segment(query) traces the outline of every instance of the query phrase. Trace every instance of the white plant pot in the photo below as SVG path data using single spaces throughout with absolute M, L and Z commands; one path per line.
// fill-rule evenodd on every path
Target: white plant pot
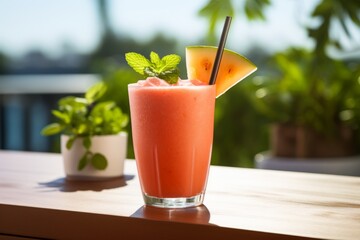
M 81 170 L 78 170 L 78 165 L 79 161 L 86 151 L 83 145 L 83 138 L 77 138 L 70 149 L 65 148 L 69 136 L 65 135 L 61 135 L 61 150 L 64 162 L 64 170 L 67 178 L 74 180 L 95 180 L 119 177 L 123 175 L 124 169 L 124 163 L 127 151 L 127 132 L 122 132 L 116 135 L 93 136 L 91 139 L 92 140 L 91 151 L 94 153 L 101 153 L 107 158 L 108 164 L 105 170 L 96 170 L 91 164 L 87 164 L 85 168 Z
M 330 174 L 341 175 L 356 176 L 360 176 L 360 156 L 337 157 L 335 158 L 300 158 L 278 157 L 273 156 L 270 152 L 263 152 L 255 155 L 255 162 L 256 168 L 261 169 L 276 170 L 291 171 L 306 172 L 315 173 Z

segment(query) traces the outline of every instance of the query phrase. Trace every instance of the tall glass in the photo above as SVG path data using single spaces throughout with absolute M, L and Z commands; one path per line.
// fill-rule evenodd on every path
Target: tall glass
M 215 85 L 189 86 L 159 86 L 143 87 L 136 84 L 128 85 L 133 141 L 138 172 L 145 204 L 158 207 L 180 208 L 200 205 L 203 201 L 207 180 L 211 156 L 213 137 L 215 97 Z

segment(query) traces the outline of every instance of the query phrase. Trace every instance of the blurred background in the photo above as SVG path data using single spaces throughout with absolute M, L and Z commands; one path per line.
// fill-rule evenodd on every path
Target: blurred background
M 182 78 L 186 78 L 185 59 L 185 47 L 189 45 L 217 45 L 225 15 L 234 16 L 226 47 L 244 55 L 258 66 L 258 71 L 234 87 L 216 101 L 215 131 L 212 164 L 231 166 L 254 167 L 254 156 L 273 147 L 272 126 L 277 123 L 299 127 L 315 129 L 317 133 L 338 138 L 338 126 L 351 129 L 351 139 L 345 144 L 353 146 L 345 155 L 358 155 L 360 148 L 359 139 L 360 107 L 360 2 L 356 0 L 309 0 L 305 1 L 261 0 L 187 0 L 172 2 L 161 0 L 143 1 L 99 0 L 55 1 L 37 0 L 29 1 L 14 0 L 0 2 L 0 149 L 51 152 L 59 152 L 59 137 L 41 137 L 40 130 L 53 120 L 49 110 L 56 108 L 58 98 L 69 95 L 80 95 L 95 82 L 104 81 L 110 86 L 106 98 L 115 99 L 125 113 L 129 113 L 127 84 L 135 81 L 140 77 L 125 65 L 124 53 L 134 51 L 148 56 L 151 50 L 162 55 L 176 53 L 184 57 L 181 66 Z M 134 158 L 130 137 L 128 157 Z

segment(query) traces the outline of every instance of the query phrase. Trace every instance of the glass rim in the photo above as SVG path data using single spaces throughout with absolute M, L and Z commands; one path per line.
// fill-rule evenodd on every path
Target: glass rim
M 215 87 L 215 83 L 214 85 L 203 84 L 205 85 L 178 85 L 160 86 L 141 86 L 137 84 L 139 83 L 130 83 L 129 85 L 128 83 L 128 88 L 133 88 L 150 89 L 186 89 L 193 88 L 197 89 L 202 88 L 213 88 Z

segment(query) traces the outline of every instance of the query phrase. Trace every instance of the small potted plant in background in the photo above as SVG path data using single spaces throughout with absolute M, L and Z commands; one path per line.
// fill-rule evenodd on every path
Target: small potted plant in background
M 111 101 L 101 101 L 101 97 L 105 94 L 107 88 L 104 82 L 100 82 L 90 87 L 83 98 L 68 96 L 63 98 L 58 101 L 58 109 L 51 111 L 57 121 L 48 125 L 43 128 L 41 133 L 46 136 L 57 134 L 61 134 L 61 151 L 63 156 L 65 173 L 68 179 L 80 179 L 84 180 L 101 179 L 115 177 L 119 177 L 123 175 L 124 161 L 126 157 L 127 149 L 127 134 L 123 129 L 128 123 L 128 116 L 122 112 L 115 102 Z
M 274 73 L 263 77 L 254 78 L 250 96 L 255 108 L 259 111 L 273 123 L 270 132 L 270 139 L 271 149 L 269 153 L 261 153 L 257 155 L 256 160 L 257 167 L 284 170 L 292 170 L 349 175 L 360 175 L 360 163 L 358 143 L 360 136 L 360 70 L 359 66 L 328 58 L 322 59 L 322 63 L 314 64 L 316 58 L 309 50 L 292 48 L 287 51 L 276 55 L 270 60 L 276 65 Z

